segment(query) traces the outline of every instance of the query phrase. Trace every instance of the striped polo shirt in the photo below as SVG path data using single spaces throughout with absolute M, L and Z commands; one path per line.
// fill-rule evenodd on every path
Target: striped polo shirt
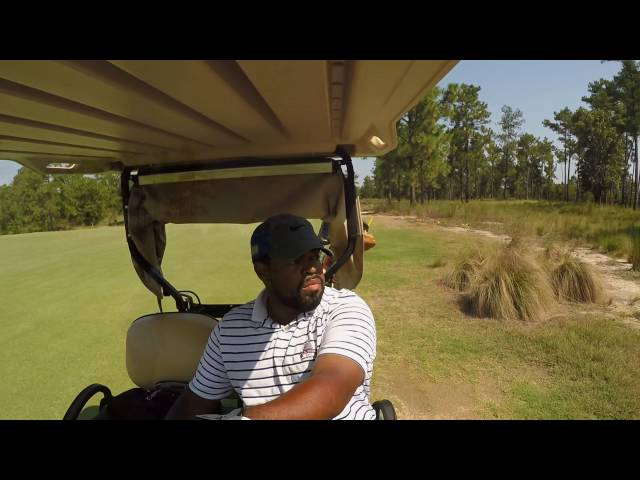
M 295 320 L 284 326 L 273 321 L 267 314 L 265 290 L 253 301 L 230 310 L 213 330 L 211 334 L 195 375 L 189 385 L 191 391 L 205 399 L 222 399 L 228 397 L 233 389 L 247 406 L 259 405 L 275 399 L 309 377 L 318 356 L 324 354 L 338 354 L 349 358 L 356 362 L 365 373 L 363 382 L 357 389 L 345 408 L 333 419 L 375 419 L 375 413 L 369 401 L 370 383 L 376 350 L 376 331 L 373 316 L 367 304 L 352 291 L 326 287 L 320 303 L 315 309 L 298 315 Z

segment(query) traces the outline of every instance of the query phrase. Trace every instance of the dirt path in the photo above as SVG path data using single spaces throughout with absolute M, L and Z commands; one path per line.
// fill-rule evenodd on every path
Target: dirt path
M 640 286 L 640 282 L 629 279 L 623 277 L 624 272 L 630 272 L 631 264 L 622 259 L 616 259 L 587 248 L 576 248 L 572 254 L 580 260 L 592 266 L 602 280 L 603 287 L 607 296 L 611 301 L 607 308 L 613 316 L 619 317 L 622 322 L 631 327 L 640 329 Z
M 394 215 L 378 214 L 370 212 L 362 212 L 362 216 L 370 216 L 376 219 L 376 222 L 385 222 L 383 223 L 399 226 L 405 222 L 422 224 L 426 225 L 430 225 L 443 230 L 450 231 L 455 233 L 477 235 L 505 242 L 505 243 L 510 241 L 511 237 L 504 235 L 500 235 L 489 231 L 474 229 L 464 226 L 446 226 L 441 224 L 438 220 L 429 218 L 418 218 L 414 216 L 398 216 Z M 494 222 L 483 222 L 490 224 L 498 224 Z

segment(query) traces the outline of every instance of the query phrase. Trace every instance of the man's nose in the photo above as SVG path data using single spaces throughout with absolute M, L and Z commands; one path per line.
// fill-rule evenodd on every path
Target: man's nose
M 310 257 L 306 263 L 305 261 L 304 269 L 305 267 L 305 272 L 314 273 L 321 272 L 322 270 L 322 265 L 318 257 Z
M 313 259 L 315 260 L 312 260 L 306 264 L 306 271 L 311 273 L 315 272 L 319 270 L 319 262 L 317 259 Z

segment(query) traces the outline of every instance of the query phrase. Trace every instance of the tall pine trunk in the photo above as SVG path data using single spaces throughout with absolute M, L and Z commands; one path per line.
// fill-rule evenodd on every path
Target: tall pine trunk
M 625 190 L 626 184 L 626 180 L 628 168 L 628 148 L 626 134 L 624 136 L 624 149 L 625 147 L 624 156 L 624 164 L 621 176 L 621 194 L 620 205 L 626 206 Z
M 416 202 L 416 191 L 414 169 L 414 157 L 409 157 L 409 190 L 410 206 L 414 206 Z
M 570 173 L 570 155 L 567 159 L 566 163 L 567 167 L 567 171 L 566 180 L 567 178 L 566 187 L 566 200 L 568 203 L 569 199 L 569 193 Z
M 566 131 L 565 129 L 564 137 L 565 141 L 564 142 L 564 156 L 565 164 L 563 167 L 564 170 L 566 170 L 565 177 L 565 201 L 569 202 L 569 167 L 568 169 L 569 160 L 567 156 L 567 140 L 568 142 L 567 135 Z
M 633 155 L 636 166 L 635 182 L 633 190 L 633 209 L 638 208 L 638 154 L 638 135 L 634 135 L 633 140 L 633 151 L 634 149 Z
M 503 200 L 506 200 L 507 179 L 508 169 L 508 154 L 506 154 L 504 159 L 504 163 L 503 180 L 504 183 L 503 188 Z
M 469 145 L 469 140 L 468 138 L 465 147 L 465 186 L 464 190 L 465 202 L 469 202 Z
M 635 165 L 632 160 L 631 164 L 631 168 L 630 183 L 629 187 L 630 191 L 628 196 L 627 205 L 630 208 L 634 207 L 633 206 L 633 200 L 635 184 Z

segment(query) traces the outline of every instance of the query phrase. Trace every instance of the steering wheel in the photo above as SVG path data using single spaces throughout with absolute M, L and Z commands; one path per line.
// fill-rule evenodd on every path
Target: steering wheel
M 97 393 L 102 393 L 104 397 L 100 404 L 100 408 L 111 401 L 113 397 L 109 388 L 100 384 L 92 384 L 81 391 L 73 401 L 65 414 L 62 420 L 76 420 L 88 401 Z

